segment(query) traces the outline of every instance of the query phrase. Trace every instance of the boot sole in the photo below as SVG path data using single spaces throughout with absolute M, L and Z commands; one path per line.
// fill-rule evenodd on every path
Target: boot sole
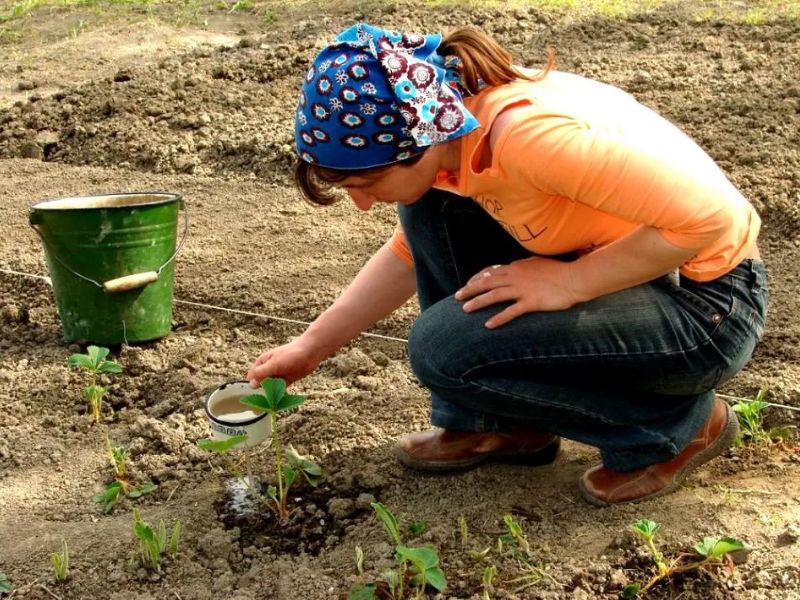
M 454 461 L 429 461 L 415 458 L 396 445 L 395 454 L 399 462 L 405 466 L 415 470 L 434 473 L 439 473 L 468 470 L 485 462 L 498 462 L 531 466 L 542 466 L 553 463 L 560 452 L 560 438 L 556 437 L 552 442 L 533 452 L 525 453 L 495 453 Z
M 616 502 L 607 502 L 591 494 L 585 486 L 583 478 L 579 479 L 579 490 L 583 498 L 591 504 L 600 507 L 604 507 L 623 504 L 631 504 L 651 499 L 668 494 L 676 490 L 690 473 L 701 465 L 718 456 L 733 445 L 739 432 L 740 427 L 735 413 L 726 402 L 727 422 L 722 432 L 715 441 L 688 461 L 686 465 L 675 474 L 671 484 L 652 494 L 638 498 Z

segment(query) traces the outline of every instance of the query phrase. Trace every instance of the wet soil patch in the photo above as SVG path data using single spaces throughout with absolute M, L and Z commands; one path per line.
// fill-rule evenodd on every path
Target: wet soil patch
M 214 504 L 218 517 L 228 531 L 238 527 L 240 543 L 244 546 L 253 545 L 263 550 L 279 554 L 299 555 L 304 554 L 315 556 L 325 550 L 339 545 L 346 533 L 372 511 L 368 501 L 375 499 L 358 489 L 348 490 L 346 494 L 325 482 L 314 488 L 307 487 L 294 490 L 288 501 L 289 518 L 281 519 L 262 501 L 249 492 L 241 480 L 231 479 L 225 482 L 225 494 Z M 256 481 L 255 486 L 258 493 L 267 498 L 267 483 Z

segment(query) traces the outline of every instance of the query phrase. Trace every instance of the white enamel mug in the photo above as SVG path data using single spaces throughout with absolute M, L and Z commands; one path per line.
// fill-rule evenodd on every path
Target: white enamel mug
M 263 395 L 263 389 L 252 389 L 247 381 L 237 381 L 223 384 L 208 395 L 205 401 L 204 407 L 212 432 L 211 440 L 222 441 L 238 435 L 246 435 L 247 439 L 233 448 L 247 448 L 255 446 L 271 438 L 271 422 L 266 412 L 259 412 L 253 408 L 242 404 L 242 412 L 224 417 L 218 415 L 220 406 L 223 401 L 255 394 Z

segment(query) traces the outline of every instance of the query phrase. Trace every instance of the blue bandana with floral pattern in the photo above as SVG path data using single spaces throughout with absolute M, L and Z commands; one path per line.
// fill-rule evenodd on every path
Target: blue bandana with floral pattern
M 296 113 L 295 130 L 296 149 L 301 159 L 312 164 L 343 170 L 376 167 L 404 160 L 422 152 L 426 147 L 454 139 L 475 130 L 480 125 L 463 104 L 458 57 L 444 57 L 436 53 L 442 39 L 440 34 L 424 35 L 396 32 L 360 23 L 344 31 L 316 56 L 303 82 Z

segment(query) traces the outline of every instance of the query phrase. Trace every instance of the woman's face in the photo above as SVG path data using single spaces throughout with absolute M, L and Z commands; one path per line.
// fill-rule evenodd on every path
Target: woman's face
M 431 188 L 442 165 L 442 155 L 443 147 L 434 146 L 426 151 L 417 163 L 406 165 L 399 163 L 388 167 L 374 174 L 347 177 L 336 185 L 346 191 L 358 208 L 366 212 L 374 203 L 396 203 L 407 205 L 415 203 Z

